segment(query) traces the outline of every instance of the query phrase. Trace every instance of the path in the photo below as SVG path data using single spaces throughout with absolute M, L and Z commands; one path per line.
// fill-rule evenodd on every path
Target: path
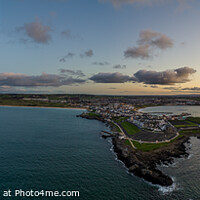
M 125 138 L 128 139 L 131 145 L 135 150 L 136 148 L 131 141 L 135 141 L 141 143 L 150 143 L 152 144 L 165 143 L 167 142 L 168 143 L 170 142 L 179 136 L 179 135 L 178 131 L 175 136 L 169 140 L 156 141 L 152 142 L 153 141 L 148 141 L 136 140 L 129 137 L 125 130 L 123 130 L 121 126 L 116 123 L 112 121 L 112 123 L 113 123 L 118 127 Z
M 132 148 L 136 149 L 136 148 L 133 144 L 128 136 L 127 136 L 119 125 L 113 121 L 111 122 L 116 125 L 120 130 L 124 137 L 129 140 L 130 145 L 131 143 Z
M 164 143 L 168 143 L 175 139 L 175 138 L 179 136 L 179 135 L 178 131 L 175 136 L 169 140 L 158 141 L 152 142 L 153 141 L 148 141 L 136 140 L 131 138 L 130 140 L 135 141 L 141 143 L 149 143 L 153 144 Z

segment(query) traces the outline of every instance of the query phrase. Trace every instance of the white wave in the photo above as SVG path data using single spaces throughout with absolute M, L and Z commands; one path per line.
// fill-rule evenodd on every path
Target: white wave
M 187 159 L 191 159 L 194 155 L 195 154 L 189 154 L 189 157 L 188 155 Z
M 156 166 L 159 168 L 161 167 L 161 168 L 165 167 L 163 168 L 169 168 L 169 167 L 173 168 L 177 167 L 180 163 L 181 162 L 189 159 L 194 155 L 191 153 L 191 149 L 192 145 L 190 141 L 191 140 L 187 140 L 189 141 L 184 144 L 186 147 L 186 153 L 188 153 L 180 156 L 181 157 L 176 158 L 172 157 L 173 161 L 170 163 L 168 162 L 162 163 Z
M 122 161 L 118 159 L 117 154 L 114 150 L 114 145 L 112 144 L 112 140 L 108 140 L 108 141 L 111 145 L 110 151 L 115 155 L 115 160 L 121 163 L 122 163 L 122 164 L 127 170 L 129 169 L 125 166 L 124 162 L 122 162 Z
M 162 192 L 164 194 L 170 193 L 174 191 L 174 190 L 178 190 L 178 187 L 176 185 L 175 181 L 173 180 L 175 180 L 172 176 L 173 184 L 171 186 L 167 187 L 161 186 L 156 184 L 152 184 L 152 183 L 147 181 L 144 179 L 140 177 L 135 176 L 133 173 L 129 172 L 129 170 L 124 163 L 125 162 L 123 162 L 117 158 L 117 154 L 118 153 L 114 152 L 114 145 L 112 144 L 112 140 L 108 140 L 108 141 L 111 145 L 110 151 L 115 155 L 115 160 L 121 163 L 122 165 L 126 170 L 127 174 L 128 174 L 137 178 L 141 181 L 141 180 L 154 187 L 158 187 L 158 191 Z M 174 164 L 169 164 L 172 165 Z
M 158 185 L 159 189 L 157 190 L 163 194 L 163 195 L 171 193 L 176 190 L 179 190 L 180 188 L 179 189 L 175 181 L 175 178 L 172 177 L 173 183 L 172 185 L 167 187 Z
M 173 161 L 169 163 L 170 162 L 164 162 L 166 163 L 161 162 L 161 164 L 157 164 L 157 168 L 159 169 L 172 167 L 173 168 L 177 166 L 178 160 L 177 162 L 175 158 L 171 158 L 173 159 Z M 179 159 L 180 159 L 180 158 L 179 157 Z

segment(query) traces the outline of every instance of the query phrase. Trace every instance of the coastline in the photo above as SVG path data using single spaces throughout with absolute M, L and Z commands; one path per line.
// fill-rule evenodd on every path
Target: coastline
M 0 107 L 17 107 L 32 108 L 52 108 L 56 109 L 55 108 L 61 109 L 65 109 L 80 110 L 87 110 L 87 108 L 73 107 L 55 107 L 51 106 L 53 107 L 45 106 L 30 106 L 16 105 L 0 105 Z
M 126 139 L 121 139 L 118 134 L 113 136 L 112 137 L 113 151 L 117 154 L 117 159 L 124 163 L 129 172 L 130 173 L 143 179 L 153 184 L 162 186 L 166 187 L 170 187 L 174 184 L 174 180 L 163 172 L 157 168 L 157 165 L 166 164 L 166 165 L 174 163 L 174 158 L 179 158 L 182 156 L 189 156 L 185 144 L 188 143 L 191 136 L 195 137 L 200 138 L 199 134 L 191 133 L 178 138 L 175 142 L 170 143 L 166 146 L 161 147 L 158 149 L 152 150 L 148 152 L 132 148 L 130 145 L 127 145 Z M 82 114 L 77 117 L 81 117 L 92 120 L 98 120 L 106 123 L 102 118 L 94 116 L 89 116 Z M 114 131 L 114 127 L 110 123 L 106 122 L 110 125 L 112 132 Z
M 115 137 L 112 139 L 113 149 L 116 154 L 117 154 L 117 158 L 124 163 L 124 164 L 127 168 L 129 172 L 153 184 L 168 187 L 174 184 L 173 179 L 169 176 L 165 174 L 160 170 L 157 167 L 157 165 L 161 165 L 162 163 L 167 164 L 165 165 L 171 164 L 174 162 L 173 158 L 179 158 L 184 155 L 188 156 L 185 145 L 183 144 L 187 143 L 190 137 L 189 136 L 187 137 L 181 138 L 175 142 L 167 146 L 153 151 L 147 152 L 145 152 L 135 149 L 132 148 L 125 143 L 125 141 L 118 139 L 120 138 Z

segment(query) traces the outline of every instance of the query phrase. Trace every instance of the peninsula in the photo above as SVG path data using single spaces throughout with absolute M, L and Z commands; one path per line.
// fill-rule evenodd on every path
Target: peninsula
M 124 162 L 130 173 L 142 178 L 149 182 L 163 186 L 169 186 L 173 184 L 173 181 L 171 177 L 165 174 L 156 167 L 163 163 L 167 164 L 173 162 L 173 158 L 177 158 L 188 155 L 184 144 L 188 141 L 191 136 L 200 136 L 200 118 L 191 117 L 188 113 L 183 113 L 179 115 L 174 115 L 170 113 L 159 115 L 154 115 L 140 112 L 131 105 L 118 105 L 110 104 L 104 107 L 100 106 L 96 106 L 95 108 L 90 108 L 89 112 L 85 112 L 77 116 L 83 118 L 99 120 L 108 124 L 112 127 L 113 134 L 111 134 L 113 146 L 118 158 L 119 159 Z

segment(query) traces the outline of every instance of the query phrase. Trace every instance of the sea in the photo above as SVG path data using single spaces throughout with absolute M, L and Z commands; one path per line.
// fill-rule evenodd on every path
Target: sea
M 200 106 L 156 106 L 152 107 L 147 107 L 143 109 L 138 110 L 140 111 L 153 114 L 178 114 L 176 115 L 180 114 L 185 113 L 191 114 L 194 117 L 200 117 Z
M 163 171 L 174 179 L 174 185 L 171 187 L 162 187 L 151 184 L 129 173 L 123 163 L 116 159 L 116 155 L 113 150 L 111 139 L 103 139 L 99 133 L 103 130 L 110 131 L 109 127 L 100 121 L 83 119 L 75 116 L 81 113 L 85 110 L 51 108 L 11 107 L 0 107 L 0 199 L 6 199 L 10 200 L 15 199 L 34 199 L 32 200 L 54 199 L 107 200 L 200 200 L 200 161 L 199 157 L 200 153 L 200 140 L 192 136 L 190 142 L 187 146 L 190 156 L 186 158 L 175 159 L 173 164 L 159 166 Z M 26 191 L 79 191 L 79 197 L 55 197 L 40 196 L 29 197 L 15 196 L 15 191 Z M 200 107 L 188 107 L 186 112 L 194 112 L 196 116 L 200 116 Z M 9 190 L 12 196 L 5 196 Z M 175 108 L 174 106 L 173 111 L 179 110 L 181 107 Z M 166 108 L 167 112 L 170 109 Z

